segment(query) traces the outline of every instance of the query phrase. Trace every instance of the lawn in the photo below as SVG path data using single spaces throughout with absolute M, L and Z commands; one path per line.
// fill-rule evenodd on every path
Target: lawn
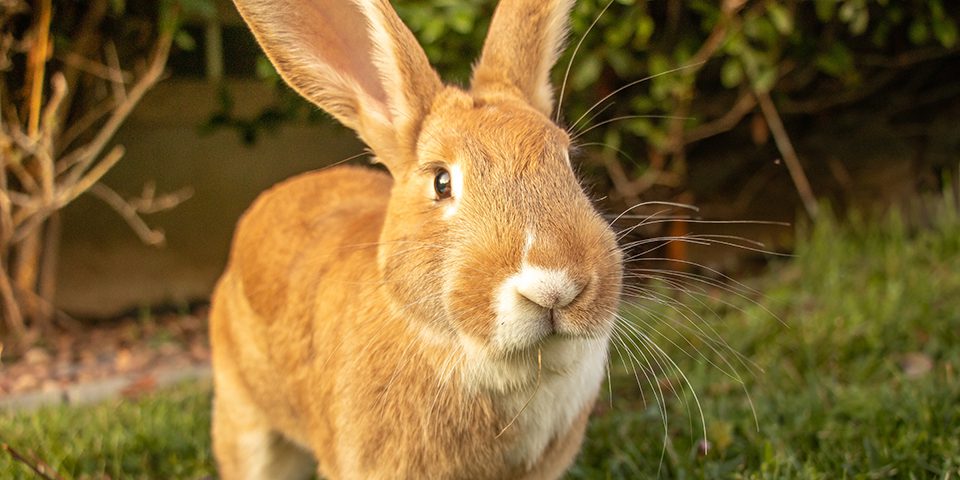
M 826 219 L 802 235 L 794 257 L 778 262 L 748 287 L 729 283 L 722 287 L 713 279 L 685 279 L 685 293 L 670 296 L 673 280 L 642 287 L 649 298 L 623 310 L 646 337 L 622 335 L 613 351 L 610 386 L 605 386 L 582 453 L 569 478 L 793 478 L 960 478 L 960 218 L 955 202 L 942 199 L 903 215 L 890 215 L 877 222 L 855 217 L 839 222 Z M 17 414 L 0 413 L 0 440 L 43 459 L 66 476 L 102 478 L 195 478 L 214 474 L 209 446 L 209 386 L 186 385 L 135 401 L 116 401 L 85 408 L 57 408 Z M 2 477 L 31 478 L 31 473 L 8 456 L 0 456 Z

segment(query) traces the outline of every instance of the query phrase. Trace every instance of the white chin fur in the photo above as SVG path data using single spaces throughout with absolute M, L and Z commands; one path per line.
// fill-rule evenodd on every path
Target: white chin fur
M 605 335 L 599 338 L 573 338 L 549 337 L 541 346 L 542 369 L 539 389 L 537 385 L 537 349 L 506 357 L 490 355 L 488 350 L 472 340 L 464 339 L 463 344 L 467 360 L 463 363 L 464 369 L 461 374 L 467 388 L 499 392 L 501 401 L 498 406 L 505 419 L 520 414 L 509 428 L 520 432 L 518 444 L 512 446 L 508 458 L 513 464 L 530 467 L 538 460 L 550 441 L 568 430 L 579 413 L 595 398 L 604 375 L 609 337 Z

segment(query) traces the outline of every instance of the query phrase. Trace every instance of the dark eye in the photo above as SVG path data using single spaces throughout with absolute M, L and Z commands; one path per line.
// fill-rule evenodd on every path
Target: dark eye
M 450 173 L 444 169 L 438 169 L 434 181 L 434 186 L 438 201 L 440 200 L 448 198 L 452 195 L 452 190 Z

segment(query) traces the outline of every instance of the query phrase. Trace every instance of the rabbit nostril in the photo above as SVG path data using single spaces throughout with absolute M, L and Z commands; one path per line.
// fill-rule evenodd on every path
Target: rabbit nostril
M 552 271 L 532 268 L 521 272 L 521 280 L 516 286 L 517 293 L 531 302 L 543 308 L 552 310 L 567 307 L 584 291 L 585 283 L 574 281 L 562 271 Z

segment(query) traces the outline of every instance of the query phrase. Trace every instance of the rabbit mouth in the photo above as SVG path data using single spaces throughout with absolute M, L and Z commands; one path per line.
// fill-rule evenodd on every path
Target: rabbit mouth
M 607 336 L 588 337 L 551 334 L 532 344 L 505 351 L 492 348 L 468 339 L 464 343 L 466 357 L 471 360 L 464 363 L 464 378 L 470 379 L 468 385 L 475 388 L 487 388 L 503 392 L 528 390 L 536 384 L 538 376 L 545 381 L 574 376 L 582 369 L 585 363 L 604 362 L 606 357 L 608 341 Z

